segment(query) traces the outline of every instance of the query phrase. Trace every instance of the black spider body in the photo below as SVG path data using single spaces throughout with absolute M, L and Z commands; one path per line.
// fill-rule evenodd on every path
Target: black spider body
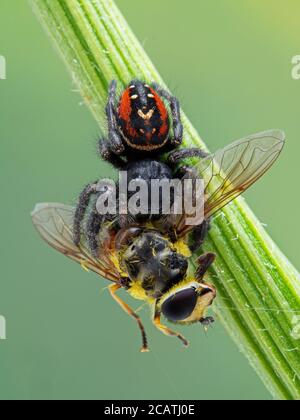
M 148 183 L 150 187 L 151 180 L 156 179 L 160 180 L 165 179 L 169 179 L 169 180 L 173 179 L 174 175 L 172 169 L 166 164 L 157 160 L 153 159 L 142 159 L 144 160 L 133 161 L 128 164 L 127 169 L 128 179 L 131 180 L 138 179 L 142 179 Z
M 153 180 L 161 181 L 164 180 L 172 180 L 174 176 L 172 171 L 170 167 L 164 163 L 153 159 L 142 159 L 144 160 L 133 161 L 128 164 L 127 168 L 128 184 L 132 181 L 141 180 L 147 185 L 147 190 L 151 192 L 151 184 Z M 146 215 L 140 214 L 135 216 L 135 221 L 141 223 L 145 223 L 148 221 L 156 221 L 163 217 L 163 210 L 162 205 L 163 201 L 162 192 L 161 190 L 157 198 L 159 211 L 158 210 L 158 214 L 153 214 L 151 211 L 151 194 L 149 194 L 148 201 L 148 207 Z M 172 206 L 174 199 L 174 193 L 175 192 L 171 191 L 171 197 L 170 202 Z M 128 195 L 128 199 L 134 194 L 129 192 Z
M 150 189 L 151 180 L 174 179 L 185 175 L 190 168 L 182 167 L 178 172 L 178 164 L 184 159 L 191 157 L 205 157 L 206 153 L 198 149 L 178 149 L 183 139 L 183 127 L 181 122 L 179 101 L 159 86 L 155 84 L 149 85 L 139 80 L 133 80 L 122 93 L 118 100 L 116 93 L 116 81 L 111 82 L 106 109 L 108 128 L 108 137 L 99 139 L 99 153 L 102 158 L 110 163 L 118 170 L 127 171 L 128 183 L 133 180 L 144 180 Z M 143 215 L 120 215 L 114 219 L 114 228 L 117 229 L 150 221 L 156 221 L 160 219 L 165 230 L 169 230 L 169 236 L 173 239 L 173 232 L 166 216 L 162 214 L 162 209 L 160 204 L 158 214 L 151 214 L 151 197 L 149 197 L 148 208 L 148 213 Z M 99 195 L 96 182 L 86 186 L 80 196 L 74 220 L 74 243 L 79 245 L 82 225 L 91 197 Z M 98 239 L 101 226 L 110 218 L 98 214 L 96 207 L 94 206 L 88 218 L 84 231 L 88 240 L 93 255 L 97 256 L 99 247 Z M 204 226 L 196 227 L 193 236 L 192 251 L 199 248 L 208 230 L 209 221 L 205 221 Z M 171 196 L 171 205 L 175 197 Z M 167 160 L 163 158 L 168 153 Z M 160 203 L 162 197 L 158 197 Z

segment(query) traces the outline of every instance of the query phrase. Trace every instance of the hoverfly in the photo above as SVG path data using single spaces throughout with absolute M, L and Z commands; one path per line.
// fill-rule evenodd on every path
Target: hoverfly
M 135 225 L 115 231 L 108 226 L 102 228 L 100 232 L 100 247 L 98 257 L 93 256 L 84 237 L 78 245 L 74 245 L 73 232 L 74 208 L 61 204 L 37 204 L 32 214 L 33 222 L 42 238 L 53 248 L 77 262 L 87 269 L 112 282 L 109 288 L 111 295 L 124 311 L 135 319 L 140 329 L 143 343 L 141 351 L 149 351 L 145 330 L 139 317 L 116 293 L 119 289 L 124 288 L 133 297 L 147 302 L 153 310 L 153 323 L 163 334 L 178 337 L 186 347 L 189 343 L 182 335 L 162 324 L 161 314 L 169 321 L 183 325 L 199 322 L 206 325 L 214 321 L 212 317 L 206 317 L 206 313 L 216 296 L 215 288 L 203 280 L 206 272 L 215 259 L 215 255 L 211 253 L 205 254 L 198 259 L 198 269 L 194 275 L 190 275 L 189 260 L 192 255 L 189 245 L 189 236 L 195 227 L 187 224 L 187 215 L 184 214 L 174 220 L 175 240 L 171 239 L 154 225 Z M 242 139 L 203 159 L 193 169 L 193 177 L 205 179 L 204 224 L 217 212 L 245 191 L 263 175 L 277 159 L 284 146 L 285 136 L 281 130 L 271 130 Z

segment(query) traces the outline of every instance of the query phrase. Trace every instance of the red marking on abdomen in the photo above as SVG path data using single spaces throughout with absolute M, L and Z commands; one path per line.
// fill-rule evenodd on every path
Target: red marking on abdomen
M 131 107 L 130 90 L 128 87 L 123 93 L 120 100 L 119 109 L 119 116 L 128 123 L 129 121 L 130 123 L 130 117 L 132 109 Z
M 159 136 L 163 137 L 167 135 L 169 130 L 169 125 L 168 112 L 166 107 L 164 103 L 160 97 L 154 89 L 150 88 L 151 92 L 154 96 L 157 108 L 159 112 L 162 121 L 162 125 L 159 131 Z
M 168 134 L 169 128 L 168 122 L 166 121 L 164 121 L 162 126 L 161 127 L 159 131 L 159 135 L 164 137 Z

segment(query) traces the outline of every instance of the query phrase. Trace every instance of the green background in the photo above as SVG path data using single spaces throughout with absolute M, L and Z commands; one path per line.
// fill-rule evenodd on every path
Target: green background
M 109 298 L 105 282 L 48 248 L 38 237 L 31 223 L 30 212 L 37 201 L 56 201 L 74 203 L 81 188 L 87 182 L 111 173 L 110 168 L 96 157 L 95 149 L 98 127 L 76 93 L 68 74 L 25 0 L 0 0 L 0 54 L 7 59 L 7 80 L 0 82 L 0 149 L 1 217 L 0 222 L 1 244 L 0 313 L 7 318 L 7 341 L 0 341 L 0 399 L 267 399 L 271 398 L 259 379 L 228 337 L 219 322 L 206 336 L 197 325 L 186 329 L 184 334 L 191 340 L 191 347 L 184 351 L 177 342 L 163 336 L 152 327 L 147 309 L 141 311 L 149 335 L 152 353 L 139 354 L 140 338 L 136 326 Z M 284 128 L 288 136 L 287 146 L 277 165 L 247 195 L 248 201 L 273 237 L 293 263 L 299 268 L 298 256 L 300 228 L 297 222 L 299 214 L 300 82 L 291 78 L 292 56 L 300 53 L 300 3 L 296 0 L 213 0 L 163 0 L 118 0 L 119 6 L 174 93 L 179 97 L 186 112 L 212 151 L 230 141 L 267 128 Z

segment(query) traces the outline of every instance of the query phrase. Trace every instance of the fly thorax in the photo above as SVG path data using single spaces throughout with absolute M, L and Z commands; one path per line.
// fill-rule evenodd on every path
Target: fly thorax
M 174 251 L 172 245 L 168 240 L 155 231 L 151 231 L 144 233 L 133 241 L 123 254 L 121 263 L 123 267 L 127 272 L 132 282 L 138 282 L 145 291 L 148 296 L 156 298 L 160 297 L 163 293 L 175 284 L 183 279 L 187 273 L 188 265 L 187 259 L 182 255 Z

